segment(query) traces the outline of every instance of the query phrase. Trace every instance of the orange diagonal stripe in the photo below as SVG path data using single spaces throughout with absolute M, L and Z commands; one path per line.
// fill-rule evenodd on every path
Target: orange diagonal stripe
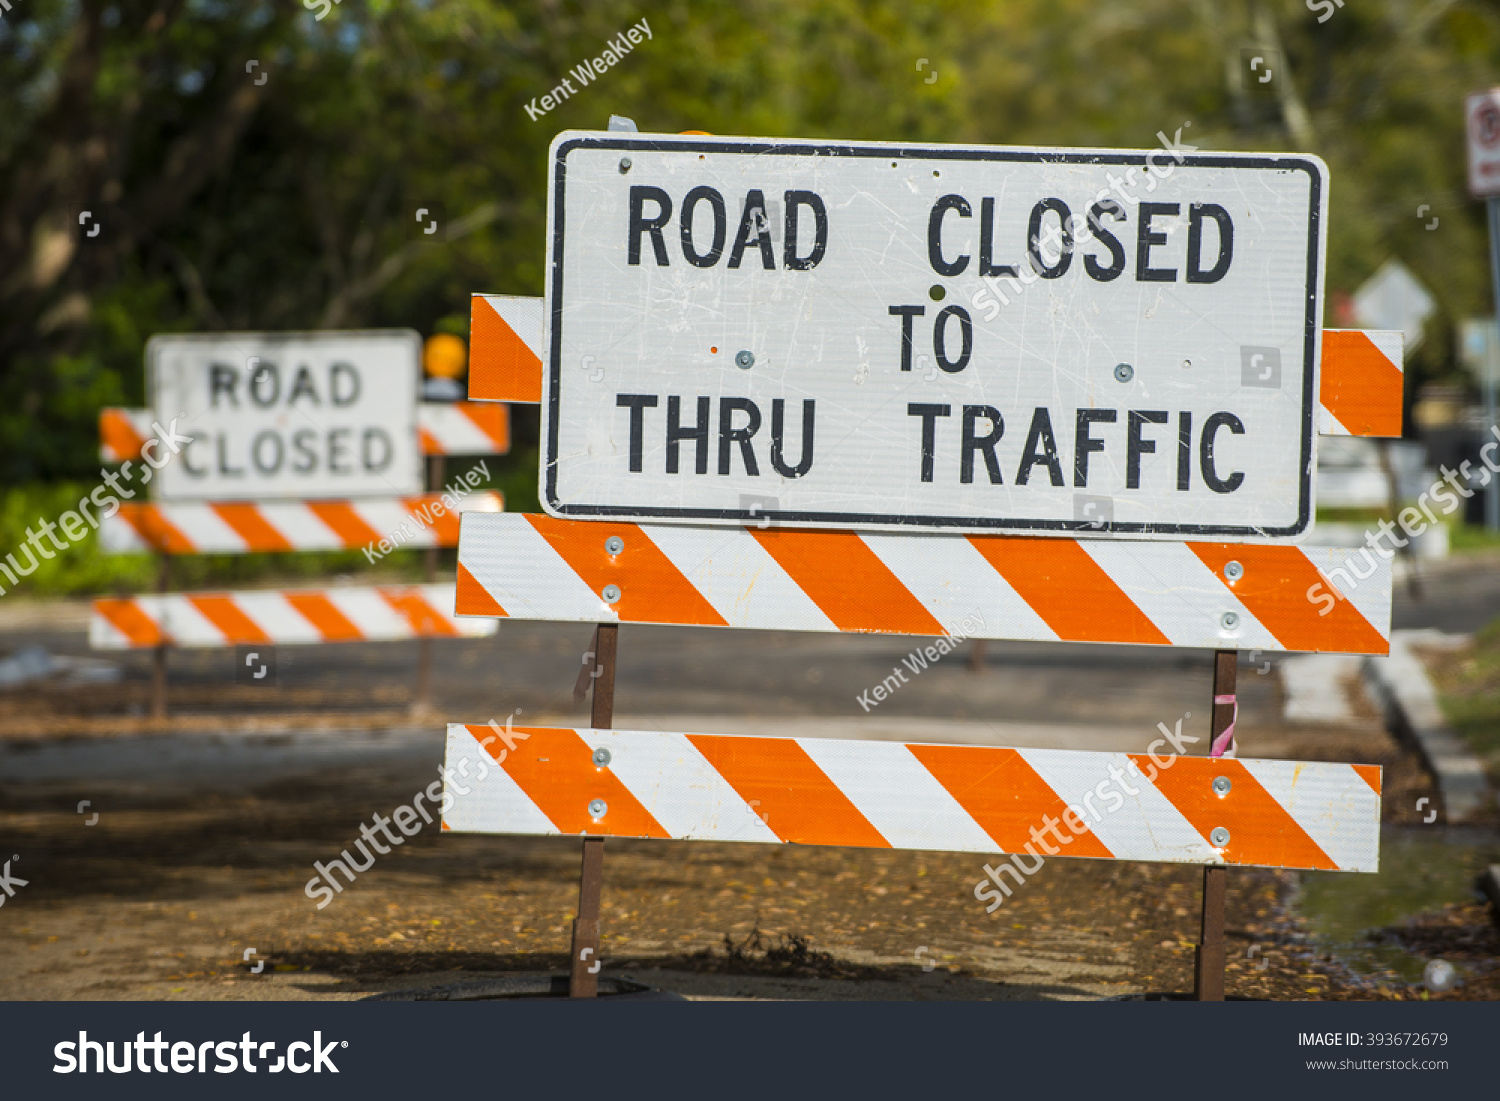
M 269 643 L 271 639 L 228 596 L 202 594 L 189 596 L 187 600 L 224 635 L 227 644 Z
M 447 453 L 439 441 L 425 428 L 419 427 L 419 443 L 422 455 L 443 455 Z
M 349 502 L 308 501 L 305 506 L 336 534 L 346 548 L 352 549 L 378 542 L 384 537 L 361 518 Z
M 357 640 L 364 637 L 358 627 L 342 613 L 325 594 L 317 592 L 287 592 L 284 599 L 319 631 L 325 641 L 342 641 Z
M 854 531 L 765 531 L 746 529 L 840 631 L 943 635 L 945 629 Z
M 667 838 L 671 836 L 609 769 L 595 766 L 590 748 L 574 729 L 513 727 L 508 736 L 516 749 L 506 749 L 505 734 L 487 726 L 471 725 L 467 727 L 482 751 L 492 755 L 562 834 Z M 593 800 L 604 800 L 607 809 L 603 819 L 594 820 L 587 809 Z M 448 768 L 458 768 L 450 760 Z
M 1320 401 L 1351 434 L 1358 436 L 1399 437 L 1402 433 L 1404 374 L 1364 333 L 1357 330 L 1325 330 L 1323 334 L 1320 391 Z
M 481 294 L 471 297 L 471 324 L 468 391 L 471 399 L 534 403 L 540 403 L 542 387 L 542 362 Z
M 497 402 L 461 402 L 454 405 L 455 410 L 473 422 L 491 441 L 496 454 L 505 454 L 509 452 L 510 438 L 509 404 Z
M 610 583 L 620 587 L 622 596 L 613 606 L 622 621 L 726 626 L 726 621 L 637 525 L 626 523 L 560 520 L 541 515 L 528 514 L 524 517 L 597 595 Z M 610 556 L 605 542 L 614 535 L 622 539 L 624 547 L 618 555 Z
M 689 735 L 688 739 L 780 839 L 793 843 L 890 848 L 890 844 L 831 780 L 819 768 L 795 740 L 780 738 Z
M 495 598 L 475 579 L 470 571 L 460 561 L 457 565 L 457 583 L 455 607 L 456 614 L 486 616 L 507 617 L 508 614 Z
M 1186 545 L 1224 582 L 1224 566 L 1231 560 L 1240 562 L 1245 572 L 1235 583 L 1224 583 L 1287 650 L 1381 654 L 1389 653 L 1389 643 L 1350 602 L 1340 596 L 1298 546 L 1190 543 Z
M 1229 844 L 1222 849 L 1228 863 L 1311 869 L 1337 869 L 1337 865 L 1282 806 L 1276 801 L 1240 762 L 1228 758 L 1178 757 L 1170 770 L 1155 769 L 1148 755 L 1130 755 L 1145 775 L 1157 772 L 1152 783 L 1211 845 L 1210 833 L 1220 826 L 1230 831 Z M 1214 778 L 1222 776 L 1231 782 L 1231 791 L 1221 798 L 1213 789 Z
M 392 607 L 406 618 L 414 633 L 420 637 L 457 636 L 457 630 L 447 619 L 430 604 L 419 590 L 380 588 L 379 592 Z
M 138 457 L 146 440 L 138 433 L 123 409 L 103 408 L 99 415 L 99 426 L 101 439 L 106 448 L 112 451 L 118 461 L 133 460 Z
M 970 542 L 1062 640 L 1169 645 L 1169 640 L 1075 540 L 1066 539 L 987 536 L 968 536 Z
M 460 524 L 459 513 L 450 509 L 443 503 L 441 494 L 428 494 L 424 496 L 404 499 L 404 504 L 418 523 L 431 532 L 436 546 L 449 547 L 457 545 Z
M 116 599 L 97 599 L 94 604 L 95 611 L 105 618 L 136 647 L 157 645 L 166 640 L 157 623 L 148 616 L 136 601 L 128 598 Z
M 267 522 L 257 505 L 244 503 L 210 505 L 211 509 L 245 541 L 250 550 L 261 552 L 294 550 L 290 541 Z
M 158 506 L 144 503 L 129 502 L 121 504 L 118 511 L 119 518 L 130 525 L 145 543 L 159 551 L 169 554 L 195 554 L 197 549 L 178 528 L 166 520 Z
M 1381 766 L 1363 765 L 1355 765 L 1350 766 L 1371 788 L 1378 796 L 1382 793 L 1382 775 Z
M 1091 831 L 1075 835 L 1061 818 L 1068 805 L 1014 749 L 1005 748 L 910 744 L 906 747 L 1006 853 L 1022 852 L 1030 842 L 1036 855 L 1048 855 L 1047 846 L 1060 850 L 1054 855 L 1110 858 L 1114 855 Z M 1040 842 L 1032 837 L 1032 829 L 1038 831 Z

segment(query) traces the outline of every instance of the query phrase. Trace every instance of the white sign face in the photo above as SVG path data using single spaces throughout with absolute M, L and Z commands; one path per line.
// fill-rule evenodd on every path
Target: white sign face
M 423 484 L 416 415 L 420 368 L 421 337 L 409 330 L 313 333 L 240 333 L 152 337 L 147 349 L 149 395 L 155 417 L 164 426 L 179 417 L 177 434 L 193 438 L 154 475 L 156 496 L 163 500 L 243 500 L 387 497 L 421 493 Z
M 1500 197 L 1500 89 L 1469 95 L 1466 99 L 1466 123 L 1470 193 L 1477 198 Z
M 1293 539 L 1313 518 L 1311 478 L 1327 187 L 1325 165 L 1309 156 L 892 146 L 573 132 L 553 142 L 541 498 L 549 514 L 566 517 L 1170 538 Z

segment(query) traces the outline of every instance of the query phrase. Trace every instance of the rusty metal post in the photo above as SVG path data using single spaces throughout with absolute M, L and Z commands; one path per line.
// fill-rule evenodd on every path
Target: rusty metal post
M 168 667 L 167 669 L 168 645 L 167 641 L 161 641 L 154 650 L 151 696 L 151 715 L 153 719 L 166 719 L 167 713 Z M 165 594 L 168 590 L 170 579 L 170 554 L 164 551 L 158 553 L 158 567 L 157 590 L 158 594 Z
M 425 635 L 420 638 L 417 668 L 417 681 L 411 710 L 414 715 L 424 715 L 431 709 L 431 679 L 433 643 L 431 637 Z M 427 490 L 441 489 L 445 468 L 444 455 L 429 455 L 426 461 Z M 424 549 L 424 578 L 429 583 L 436 581 L 439 549 L 435 546 Z
M 974 639 L 971 643 L 969 669 L 974 672 L 979 672 L 985 670 L 985 654 L 986 639 Z
M 572 938 L 569 996 L 573 998 L 597 997 L 599 961 L 599 921 L 604 853 L 604 837 L 584 837 L 578 907 Z M 594 651 L 592 668 L 587 667 L 593 683 L 591 725 L 598 730 L 612 727 L 618 632 L 618 624 L 598 624 L 593 641 Z
M 1225 904 L 1227 869 L 1221 865 L 1210 865 L 1204 867 L 1200 939 L 1195 955 L 1195 999 L 1201 1001 L 1223 1001 L 1225 997 L 1226 944 L 1225 939 Z M 1213 698 L 1210 745 L 1224 733 L 1235 720 L 1236 708 L 1235 704 L 1238 651 L 1222 650 L 1215 653 Z

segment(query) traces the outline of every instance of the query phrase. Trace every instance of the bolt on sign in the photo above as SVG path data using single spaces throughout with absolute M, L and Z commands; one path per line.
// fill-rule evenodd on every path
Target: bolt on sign
M 1227 154 L 832 143 L 565 132 L 552 143 L 541 500 L 554 517 L 1047 534 L 1089 533 L 1104 537 L 1296 539 L 1310 526 L 1328 173 L 1317 157 Z
M 148 386 L 156 418 L 180 417 L 192 441 L 156 475 L 159 500 L 208 499 L 219 501 L 417 495 L 423 487 L 417 424 L 421 339 L 410 330 L 316 333 L 259 333 L 156 336 L 147 344 Z

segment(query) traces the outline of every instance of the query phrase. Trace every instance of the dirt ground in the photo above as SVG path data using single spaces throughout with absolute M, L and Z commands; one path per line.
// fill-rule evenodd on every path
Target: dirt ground
M 272 696 L 228 683 L 223 656 L 186 655 L 174 672 L 173 719 L 160 725 L 141 714 L 149 665 L 131 654 L 124 683 L 0 693 L 0 854 L 26 882 L 0 909 L 0 999 L 352 999 L 510 972 L 563 971 L 577 892 L 579 841 L 441 834 L 430 826 L 378 861 L 322 910 L 303 892 L 317 862 L 335 859 L 377 811 L 388 816 L 437 776 L 442 722 L 409 716 L 411 653 L 390 646 L 303 662 L 301 676 Z M 608 841 L 602 916 L 604 970 L 695 998 L 1083 999 L 1191 990 L 1201 868 L 1053 858 L 991 916 L 973 894 L 987 859 L 979 855 L 701 843 Z M 682 632 L 622 653 L 620 706 L 654 714 L 672 697 L 699 711 L 828 713 L 906 642 L 758 637 L 752 662 L 743 635 Z M 1072 658 L 1051 665 L 995 649 L 988 672 L 972 672 L 962 654 L 932 672 L 902 706 L 955 716 L 1086 718 L 1103 712 L 1150 732 L 1151 718 L 1208 693 L 1201 667 L 1112 649 L 1083 672 Z M 1229 994 L 1278 999 L 1414 997 L 1412 987 L 1363 979 L 1313 949 L 1295 905 L 1300 874 L 1234 869 L 1228 876 Z M 540 721 L 578 721 L 569 692 L 584 631 L 506 625 L 503 636 L 438 651 L 434 714 L 472 721 L 522 705 Z M 1280 724 L 1277 679 L 1242 672 L 1242 755 L 1347 760 L 1385 765 L 1386 819 L 1408 823 L 1431 778 L 1367 713 L 1342 729 L 1303 729 Z M 1487 915 L 1477 907 L 1386 934 L 1482 959 L 1500 957 Z M 1487 978 L 1446 997 L 1500 996 Z M 1096 691 L 1067 693 L 1084 677 Z

